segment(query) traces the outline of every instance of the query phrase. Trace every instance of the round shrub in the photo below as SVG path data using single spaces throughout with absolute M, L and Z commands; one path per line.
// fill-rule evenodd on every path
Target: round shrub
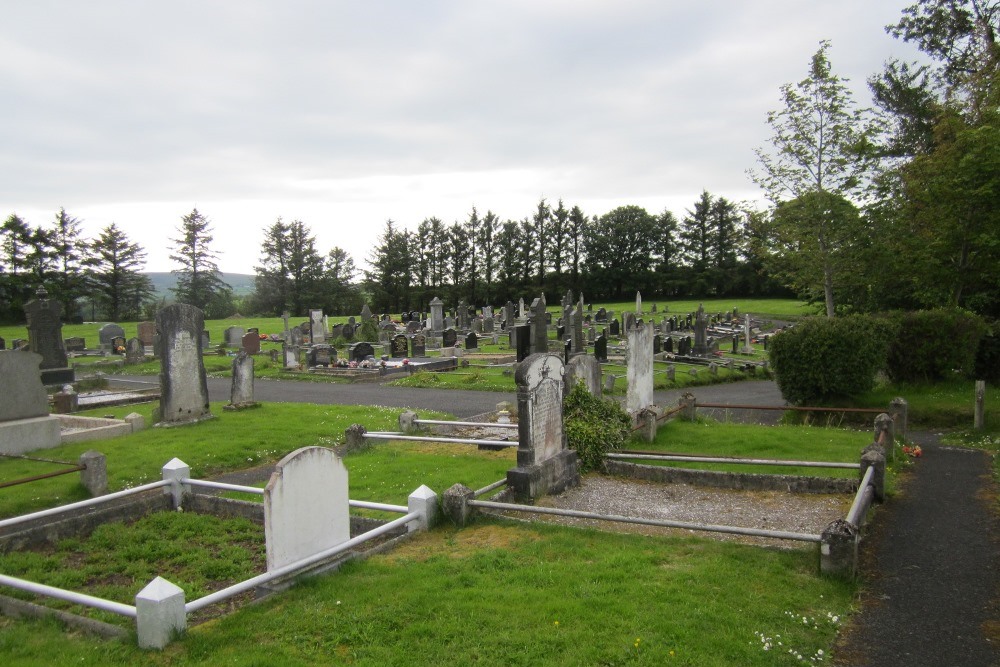
M 591 394 L 582 383 L 577 383 L 564 398 L 564 429 L 569 447 L 577 452 L 581 472 L 599 469 L 603 466 L 605 452 L 623 447 L 631 432 L 631 419 L 626 411 L 616 401 L 597 397 Z
M 896 323 L 896 334 L 889 348 L 886 370 L 892 381 L 917 383 L 941 381 L 957 373 L 966 376 L 972 375 L 975 365 L 977 350 L 986 331 L 985 323 L 980 317 L 970 312 L 957 309 L 936 309 L 898 313 L 892 316 Z
M 800 405 L 810 402 L 857 395 L 873 388 L 876 373 L 883 368 L 894 327 L 891 321 L 858 315 L 848 317 L 826 318 L 807 318 L 794 328 L 774 336 L 768 345 L 769 357 L 778 385 L 785 399 L 791 403 Z

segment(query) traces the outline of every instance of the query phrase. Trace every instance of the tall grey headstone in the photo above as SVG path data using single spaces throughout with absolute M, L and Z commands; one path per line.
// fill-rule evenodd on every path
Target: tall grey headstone
M 159 350 L 161 357 L 160 385 L 161 391 L 161 423 L 166 425 L 188 423 L 211 418 L 206 375 L 203 361 L 202 334 L 204 327 L 204 317 L 201 309 L 185 304 L 173 304 L 160 310 L 156 317 L 157 330 L 160 337 Z
M 692 353 L 696 356 L 705 356 L 708 354 L 707 333 L 708 319 L 704 310 L 703 304 L 700 304 L 695 316 L 694 324 L 695 330 L 695 336 L 694 347 Z
M 254 396 L 254 358 L 246 350 L 242 350 L 233 358 L 232 367 L 231 398 L 230 405 L 234 408 L 241 408 L 255 405 Z
M 61 431 L 59 417 L 49 414 L 48 397 L 41 380 L 39 369 L 42 357 L 32 352 L 6 350 L 0 352 L 0 376 L 5 388 L 0 403 L 0 452 L 8 454 L 19 454 L 36 449 L 56 447 L 61 443 Z
M 445 329 L 444 320 L 444 304 L 438 297 L 434 297 L 430 303 L 430 327 L 432 334 L 436 335 L 441 333 Z
M 589 393 L 596 396 L 601 396 L 602 389 L 601 380 L 602 373 L 600 363 L 597 358 L 591 355 L 578 354 L 572 357 L 566 365 L 565 374 L 565 389 L 568 393 L 579 383 L 583 384 Z
M 310 310 L 310 334 L 312 344 L 322 344 L 326 342 L 326 330 L 324 324 L 324 316 L 322 310 Z
M 531 307 L 531 319 L 532 353 L 546 353 L 548 349 L 547 316 L 545 297 L 543 295 L 533 300 Z
M 629 338 L 626 355 L 627 371 L 627 388 L 626 409 L 630 414 L 635 414 L 647 408 L 653 404 L 653 327 L 645 324 L 640 324 L 628 332 Z
M 30 351 L 40 355 L 42 359 L 39 368 L 43 384 L 57 384 L 72 383 L 75 379 L 75 372 L 69 365 L 62 335 L 62 326 L 60 315 L 62 306 L 59 301 L 50 299 L 46 290 L 40 286 L 36 293 L 36 298 L 26 303 L 24 307 L 27 323 L 29 346 Z

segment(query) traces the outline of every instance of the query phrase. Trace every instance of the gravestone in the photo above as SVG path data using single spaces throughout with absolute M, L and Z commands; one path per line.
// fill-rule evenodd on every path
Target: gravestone
M 418 333 L 421 329 L 421 323 L 417 320 L 408 320 L 406 327 L 406 332 L 410 334 Z
M 635 300 L 635 314 L 640 316 L 643 312 L 642 307 L 642 301 L 641 294 L 637 290 Z M 626 327 L 626 332 L 630 328 Z
M 486 334 L 490 334 L 494 333 L 495 329 L 495 322 L 494 317 L 491 316 L 483 318 L 482 323 L 482 332 Z
M 248 332 L 241 337 L 240 344 L 243 351 L 250 355 L 260 354 L 261 346 L 259 334 L 252 332 Z
M 745 344 L 742 352 L 745 354 L 753 354 L 753 349 L 751 343 L 751 322 L 750 315 L 746 313 L 745 319 L 744 330 Z
M 519 364 L 515 373 L 515 381 L 517 385 L 519 446 L 517 452 L 517 468 L 507 471 L 507 485 L 519 499 L 534 499 L 549 493 L 558 493 L 579 483 L 579 476 L 576 452 L 567 449 L 563 425 L 562 405 L 564 365 L 560 357 L 548 354 L 533 354 Z
M 408 352 L 409 342 L 405 334 L 398 334 L 392 338 L 391 347 L 390 349 L 392 358 L 404 358 L 408 356 Z
M 572 316 L 571 330 L 572 344 L 572 349 L 575 354 L 582 354 L 586 352 L 586 346 L 584 336 L 584 311 L 583 313 L 584 304 L 581 300 Z
M 464 346 L 466 350 L 478 350 L 478 337 L 475 332 L 471 332 L 464 338 Z
M 160 340 L 159 350 L 161 358 L 160 387 L 161 391 L 161 424 L 168 425 L 188 423 L 212 418 L 209 403 L 206 374 L 202 357 L 203 347 L 204 316 L 200 309 L 186 304 L 174 304 L 161 309 L 156 316 L 156 325 Z
M 155 322 L 149 321 L 142 321 L 137 324 L 137 337 L 144 346 L 148 347 L 154 345 L 154 340 L 156 333 L 156 327 Z
M 364 322 L 372 318 L 373 316 L 372 312 L 367 303 L 364 303 L 361 311 L 360 318 L 361 322 Z
M 452 328 L 448 328 L 443 331 L 442 336 L 442 347 L 454 347 L 457 342 L 457 335 L 456 331 Z
M 652 342 L 652 349 L 654 355 L 659 354 L 662 350 L 662 339 L 660 334 L 654 334 Z
M 547 326 L 549 313 L 547 313 L 544 295 L 533 300 L 531 307 L 531 348 L 533 353 L 546 353 L 548 349 L 548 339 Z
M 626 409 L 629 413 L 634 415 L 653 404 L 653 359 L 652 326 L 639 325 L 629 332 L 629 342 L 626 353 L 627 376 L 628 380 L 627 386 Z
M 483 320 L 481 317 L 477 317 L 472 320 L 472 332 L 478 334 L 483 334 Z
M 61 444 L 61 433 L 59 417 L 49 416 L 48 397 L 42 382 L 40 373 L 41 355 L 35 353 L 10 350 L 0 351 L 0 374 L 5 388 L 0 405 L 0 453 L 18 454 L 37 449 L 54 447 Z
M 118 337 L 124 337 L 125 333 L 123 328 L 117 324 L 109 323 L 101 327 L 98 332 L 99 336 L 99 346 L 103 349 L 110 349 L 111 347 L 112 339 Z
M 314 309 L 309 311 L 310 323 L 309 322 L 310 339 L 313 344 L 322 344 L 326 342 L 326 330 L 324 324 L 323 310 Z
M 513 302 L 507 301 L 503 310 L 503 317 L 506 329 L 514 326 L 517 315 Z
M 702 304 L 700 304 L 695 316 L 695 339 L 693 353 L 696 356 L 706 356 L 708 353 L 707 336 L 707 318 Z
M 426 336 L 422 333 L 417 333 L 410 338 L 410 357 L 426 357 Z
M 430 328 L 433 334 L 438 334 L 444 330 L 444 304 L 438 297 L 434 297 L 430 303 Z
M 333 339 L 342 338 L 343 334 L 344 324 L 337 324 L 332 327 L 332 331 L 331 336 L 332 334 Z
M 72 337 L 64 340 L 64 349 L 68 352 L 81 352 L 86 350 L 86 342 L 84 338 L 80 337 Z M 4 349 L 1 346 L 0 349 Z
M 587 327 L 586 342 L 592 345 L 596 339 L 596 330 L 592 327 Z M 585 348 L 581 351 L 586 351 Z
M 231 398 L 230 403 L 226 408 L 233 409 L 242 409 L 256 405 L 254 398 L 254 358 L 244 350 L 240 350 L 234 358 L 232 364 Z
M 75 379 L 75 372 L 69 365 L 63 342 L 60 315 L 62 307 L 60 301 L 49 299 L 46 289 L 40 286 L 36 293 L 36 298 L 24 304 L 28 334 L 28 347 L 30 351 L 40 355 L 42 360 L 39 366 L 42 383 L 47 385 L 72 383 Z
M 203 330 L 201 334 L 202 350 L 207 350 L 211 345 L 211 336 L 209 330 Z
M 556 328 L 556 336 L 557 340 L 561 341 L 565 339 L 566 335 L 566 327 L 559 323 Z
M 352 323 L 348 322 L 342 326 L 341 333 L 344 339 L 348 341 L 353 340 L 356 330 L 356 326 Z
M 674 347 L 673 338 L 668 335 L 664 340 L 664 351 L 672 354 L 674 351 Z
M 369 342 L 358 342 L 351 345 L 349 349 L 349 357 L 351 361 L 359 362 L 374 356 L 374 348 Z
M 565 391 L 569 392 L 579 383 L 583 384 L 589 393 L 596 396 L 601 396 L 601 370 L 600 363 L 594 356 L 578 354 L 572 357 L 566 365 L 565 376 Z
M 224 344 L 228 347 L 241 347 L 243 337 L 246 333 L 243 327 L 235 326 L 230 326 L 224 330 Z
M 609 328 L 609 332 L 611 336 L 618 337 L 621 335 L 619 323 L 617 319 L 613 319 L 610 323 Z
M 282 346 L 283 369 L 288 370 L 298 370 L 300 365 L 299 357 L 300 351 L 300 346 L 285 342 Z
M 4 338 L 0 336 L 0 351 L 2 351 L 6 350 L 6 342 Z
M 600 362 L 608 362 L 608 351 L 607 338 L 603 334 L 595 338 L 594 347 L 594 357 Z
M 350 526 L 348 484 L 348 472 L 340 458 L 333 450 L 321 447 L 306 447 L 294 451 L 279 461 L 264 490 L 264 509 L 267 570 L 273 571 L 332 548 L 350 539 Z
M 516 325 L 509 328 L 510 347 L 515 351 L 516 362 L 520 362 L 527 358 L 530 354 L 531 343 L 530 338 L 530 326 L 526 324 L 524 325 Z
M 308 358 L 307 362 L 309 367 L 328 367 L 336 363 L 336 349 L 326 343 L 311 346 L 308 351 Z
M 125 348 L 125 364 L 137 364 L 145 362 L 145 347 L 137 337 L 135 337 L 127 340 Z
M 629 335 L 632 329 L 634 329 L 636 325 L 636 317 L 633 313 L 627 312 L 623 314 L 622 324 L 622 328 L 626 337 Z
M 598 309 L 595 319 L 595 321 L 600 322 L 607 322 L 608 317 L 607 314 L 607 310 L 603 307 Z

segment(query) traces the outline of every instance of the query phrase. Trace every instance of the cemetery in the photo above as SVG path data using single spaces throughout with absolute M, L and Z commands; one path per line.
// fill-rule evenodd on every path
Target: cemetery
M 429 318 L 367 316 L 378 328 L 378 342 L 345 342 L 345 329 L 360 321 L 332 325 L 319 313 L 276 336 L 229 325 L 212 348 L 213 333 L 198 310 L 182 304 L 163 308 L 153 324 L 152 348 L 114 328 L 103 331 L 109 348 L 93 353 L 95 360 L 121 354 L 124 368 L 155 365 L 160 390 L 119 405 L 98 402 L 100 412 L 123 425 L 121 440 L 103 439 L 85 461 L 80 444 L 48 426 L 50 445 L 31 444 L 27 452 L 50 446 L 61 460 L 81 456 L 73 472 L 102 475 L 97 484 L 29 473 L 42 459 L 0 459 L 0 486 L 9 477 L 40 491 L 0 501 L 0 609 L 13 616 L 54 614 L 64 623 L 147 650 L 217 631 L 200 625 L 212 618 L 258 616 L 250 598 L 275 598 L 294 605 L 320 590 L 355 591 L 358 559 L 420 578 L 445 576 L 412 553 L 448 554 L 473 536 L 534 535 L 530 540 L 574 540 L 566 530 L 597 529 L 591 539 L 616 552 L 644 553 L 653 543 L 680 558 L 695 534 L 710 563 L 739 548 L 749 562 L 784 561 L 788 572 L 771 571 L 772 582 L 791 576 L 842 614 L 849 607 L 858 566 L 858 553 L 872 505 L 885 500 L 905 459 L 899 452 L 909 413 L 903 399 L 877 407 L 828 409 L 875 425 L 874 436 L 856 431 L 727 423 L 731 411 L 794 411 L 796 406 L 715 404 L 686 393 L 676 405 L 657 405 L 654 390 L 769 375 L 763 319 L 732 310 L 709 315 L 703 305 L 683 316 L 663 307 L 660 320 L 640 308 L 619 315 L 602 307 L 587 321 L 583 302 L 566 295 L 560 317 L 539 298 L 512 319 L 491 323 L 464 306 L 448 316 L 434 303 Z M 258 363 L 279 366 L 282 377 L 338 381 L 337 371 L 389 381 L 397 372 L 419 377 L 460 377 L 488 372 L 517 390 L 517 401 L 466 421 L 415 411 L 262 403 L 253 395 Z M 100 552 L 99 544 L 115 521 L 136 532 L 190 521 L 202 535 L 215 534 L 229 544 L 213 550 L 233 554 L 223 576 L 207 577 L 154 554 L 186 549 L 177 543 L 154 549 L 123 587 L 47 575 L 44 562 L 65 562 L 75 549 L 93 550 L 95 562 L 115 563 L 118 552 Z M 578 385 L 592 396 L 615 395 L 628 425 L 626 447 L 601 454 L 597 469 L 583 468 L 563 408 L 565 396 Z M 49 402 L 62 419 L 91 419 L 84 398 L 68 386 L 46 395 L 39 353 L 6 350 L 0 361 L 27 391 L 0 421 L 51 420 Z M 232 384 L 229 404 L 212 404 L 207 393 L 208 369 L 224 365 Z M 66 341 L 67 360 L 88 358 L 87 346 Z M 562 554 L 567 574 L 583 566 Z M 321 583 L 287 589 L 304 576 Z M 223 567 L 205 554 L 202 569 Z M 646 570 L 640 579 L 668 582 Z M 143 452 L 130 465 L 123 452 Z M 826 646 L 836 627 L 821 631 Z M 703 574 L 718 583 L 722 573 Z M 743 583 L 723 583 L 732 592 Z

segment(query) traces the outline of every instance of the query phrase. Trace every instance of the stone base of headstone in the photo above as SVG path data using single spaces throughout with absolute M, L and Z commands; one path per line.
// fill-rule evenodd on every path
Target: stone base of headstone
M 577 455 L 575 451 L 565 450 L 539 464 L 511 469 L 507 471 L 507 486 L 519 501 L 531 500 L 550 494 L 558 494 L 569 488 L 579 486 L 580 478 Z
M 228 411 L 241 411 L 251 409 L 258 408 L 262 406 L 262 404 L 257 402 L 249 402 L 251 403 L 231 404 L 227 404 L 223 406 L 223 410 Z
M 190 425 L 208 421 L 215 419 L 214 415 L 210 413 L 205 414 L 199 417 L 182 422 L 162 421 L 162 413 L 158 415 L 154 414 L 160 419 L 153 424 L 154 428 L 170 428 Z
M 75 369 L 71 368 L 52 368 L 40 370 L 42 385 L 57 385 L 72 384 L 75 380 Z
M 0 422 L 0 454 L 19 454 L 38 449 L 52 448 L 61 445 L 61 429 L 59 417 L 51 415 Z

